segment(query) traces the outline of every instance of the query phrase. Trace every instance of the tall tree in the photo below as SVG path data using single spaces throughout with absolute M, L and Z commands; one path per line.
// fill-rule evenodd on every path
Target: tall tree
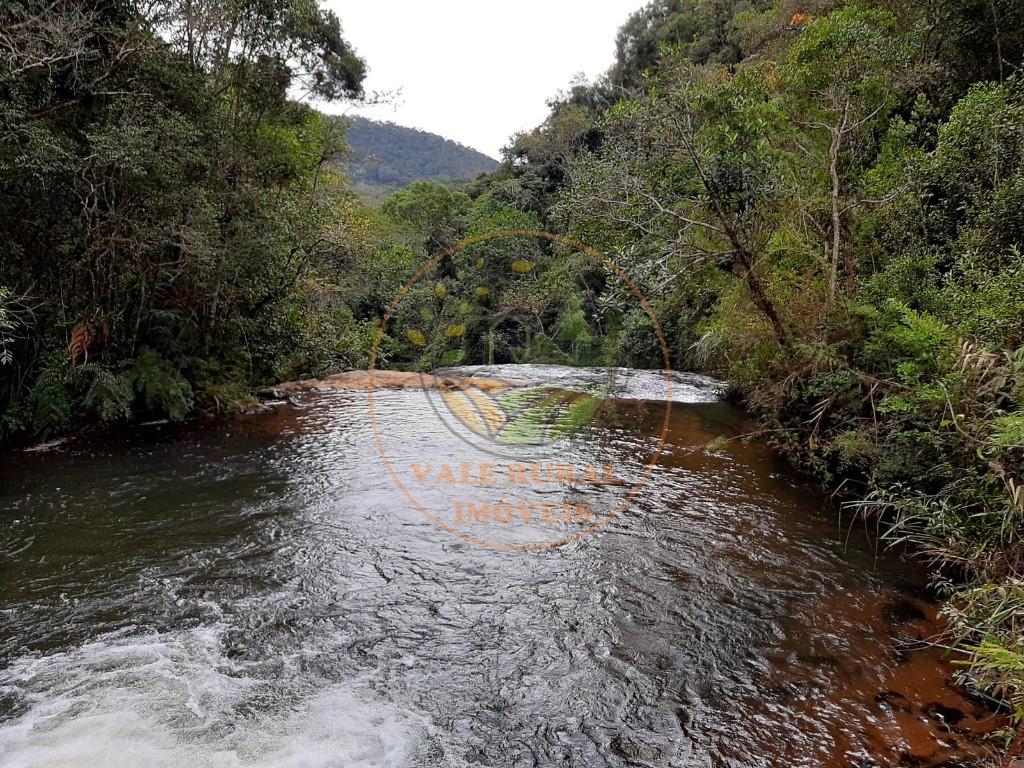
M 786 346 L 789 333 L 762 278 L 763 262 L 770 257 L 770 237 L 776 226 L 774 192 L 780 180 L 767 135 L 776 105 L 763 70 L 751 69 L 733 77 L 721 70 L 699 70 L 684 62 L 658 82 L 666 83 L 642 101 L 617 105 L 605 121 L 606 141 L 599 154 L 584 158 L 573 170 L 573 183 L 564 205 L 568 215 L 584 233 L 592 226 L 611 228 L 658 244 L 656 257 L 670 274 L 712 262 L 742 279 L 752 301 L 769 325 L 778 344 Z
M 813 168 L 826 167 L 828 176 L 827 192 L 828 226 L 816 226 L 828 239 L 828 294 L 831 301 L 836 298 L 841 263 L 844 267 L 847 295 L 853 295 L 855 275 L 852 244 L 843 240 L 848 237 L 850 211 L 857 203 L 850 200 L 851 177 L 870 164 L 871 156 L 856 158 L 856 141 L 886 109 L 894 104 L 901 84 L 896 81 L 896 73 L 907 71 L 908 56 L 902 49 L 905 43 L 896 35 L 896 17 L 881 9 L 864 9 L 852 4 L 810 24 L 791 49 L 788 65 L 783 70 L 792 119 L 812 131 L 809 152 L 813 153 L 816 143 L 824 148 L 824 164 L 815 157 L 809 159 Z M 825 142 L 815 142 L 814 132 L 824 136 Z M 819 188 L 811 182 L 811 189 Z

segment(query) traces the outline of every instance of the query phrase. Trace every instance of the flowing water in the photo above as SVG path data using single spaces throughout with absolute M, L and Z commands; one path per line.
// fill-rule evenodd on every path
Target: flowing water
M 156 423 L 126 433 L 7 456 L 0 470 L 0 766 L 355 768 L 361 766 L 963 766 L 987 754 L 986 735 L 1006 722 L 946 683 L 954 670 L 927 641 L 937 630 L 922 568 L 878 552 L 869 531 L 840 517 L 824 496 L 796 479 L 764 447 L 735 440 L 705 448 L 715 437 L 735 438 L 749 428 L 740 412 L 716 399 L 720 389 L 712 380 L 676 375 L 669 420 L 653 373 L 617 376 L 616 418 L 546 447 L 569 465 L 614 465 L 622 487 L 537 487 L 555 502 L 629 490 L 666 436 L 657 464 L 620 515 L 561 546 L 545 547 L 576 524 L 475 523 L 451 532 L 443 484 L 411 480 L 406 465 L 477 463 L 488 449 L 449 421 L 439 427 L 438 398 L 421 391 L 373 391 L 371 420 L 367 392 L 313 392 L 261 412 L 178 426 Z M 495 375 L 587 387 L 600 378 L 592 372 L 534 367 L 488 371 Z M 402 481 L 433 522 L 395 484 Z M 507 548 L 473 544 L 464 533 Z

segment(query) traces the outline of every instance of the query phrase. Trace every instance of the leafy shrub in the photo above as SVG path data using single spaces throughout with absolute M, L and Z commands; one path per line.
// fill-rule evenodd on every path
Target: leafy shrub
M 916 311 L 898 301 L 890 301 L 886 306 L 879 326 L 865 346 L 864 354 L 871 367 L 901 382 L 908 384 L 917 384 L 927 377 L 933 377 L 950 369 L 955 358 L 956 335 L 938 319 L 928 314 Z
M 1024 253 L 1014 246 L 998 259 L 983 260 L 978 256 L 960 258 L 956 270 L 949 278 L 947 294 L 949 301 L 948 315 L 962 335 L 993 347 L 1016 347 L 1024 343 Z
M 147 350 L 135 360 L 128 377 L 132 385 L 141 398 L 147 409 L 164 414 L 174 421 L 179 421 L 185 418 L 192 409 L 194 400 L 192 387 L 175 366 L 152 350 Z

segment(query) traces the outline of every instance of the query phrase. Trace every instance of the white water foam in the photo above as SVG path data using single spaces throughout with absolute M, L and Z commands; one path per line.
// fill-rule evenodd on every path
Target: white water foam
M 223 657 L 216 631 L 207 629 L 136 638 L 121 636 L 94 642 L 70 652 L 43 657 L 24 657 L 0 674 L 0 692 L 26 706 L 28 710 L 0 726 L 0 765 L 9 768 L 312 768 L 396 768 L 419 764 L 432 727 L 424 718 L 382 700 L 364 687 L 334 684 L 318 689 L 299 681 L 296 656 L 262 678 Z
M 611 386 L 610 397 L 624 399 L 689 403 L 708 403 L 720 400 L 726 388 L 726 383 L 700 374 L 687 372 L 617 368 L 584 368 L 559 365 L 519 364 L 486 366 L 465 366 L 437 369 L 434 374 L 444 376 L 458 376 L 502 379 L 510 381 L 587 390 Z

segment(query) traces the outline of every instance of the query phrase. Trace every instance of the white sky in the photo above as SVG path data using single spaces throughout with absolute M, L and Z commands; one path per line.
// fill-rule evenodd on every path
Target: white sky
M 615 33 L 632 12 L 644 6 L 648 0 L 515 0 L 499 3 L 494 0 L 329 0 L 326 5 L 339 15 L 346 38 L 370 66 L 365 92 L 402 90 L 395 104 L 356 109 L 343 104 L 317 105 L 325 111 L 354 113 L 436 133 L 496 157 L 513 133 L 537 126 L 547 116 L 546 102 L 581 72 L 591 78 L 607 70 L 613 61 Z

